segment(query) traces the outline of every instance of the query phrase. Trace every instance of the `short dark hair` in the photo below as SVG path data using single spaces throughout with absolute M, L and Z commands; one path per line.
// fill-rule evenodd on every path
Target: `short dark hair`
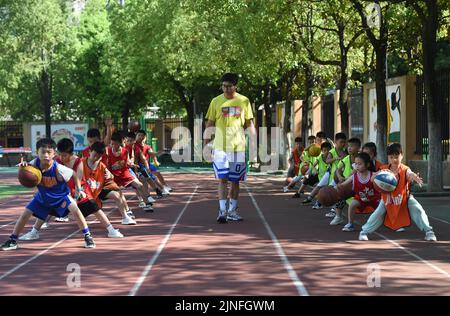
M 363 145 L 362 150 L 364 150 L 366 148 L 370 149 L 374 154 L 375 157 L 377 154 L 377 147 L 375 143 L 373 142 L 368 142 Z
M 325 139 L 326 137 L 326 133 L 322 131 L 321 131 L 317 133 L 316 136 L 317 137 Z
M 96 128 L 92 128 L 88 130 L 87 135 L 88 138 L 101 138 L 101 136 L 100 131 Z
M 226 73 L 221 77 L 222 82 L 230 82 L 234 85 L 237 85 L 239 78 L 239 76 L 237 74 L 233 73 Z
M 331 143 L 327 142 L 325 142 L 321 144 L 321 149 L 327 148 L 331 150 L 332 147 Z
M 136 135 L 139 134 L 144 134 L 146 137 L 146 131 L 141 129 L 142 130 L 138 130 L 136 133 Z
M 39 150 L 39 148 L 44 147 L 50 148 L 52 149 L 56 149 L 56 144 L 54 140 L 50 138 L 43 138 L 38 141 L 37 140 L 36 146 L 36 150 Z
M 90 150 L 93 151 L 94 151 L 99 154 L 104 154 L 106 149 L 106 145 L 102 142 L 95 142 L 90 146 Z
M 67 138 L 64 138 L 57 142 L 57 148 L 58 152 L 72 154 L 74 149 L 74 145 L 73 141 Z
M 317 136 L 311 135 L 308 137 L 308 140 L 315 140 L 315 137 Z
M 123 134 L 119 131 L 117 131 L 113 133 L 111 137 L 111 140 L 114 141 L 122 142 L 123 140 Z
M 354 144 L 358 146 L 359 147 L 361 147 L 361 140 L 358 138 L 350 138 L 348 141 L 349 144 Z
M 136 139 L 136 133 L 132 132 L 128 132 L 126 137 L 129 138 Z
M 294 141 L 295 143 L 302 142 L 302 137 L 296 137 Z
M 342 132 L 338 132 L 340 133 L 336 133 L 335 136 L 335 141 L 342 139 L 345 140 L 347 139 L 346 134 Z
M 388 155 L 396 155 L 403 154 L 402 147 L 400 143 L 393 143 L 389 145 L 388 144 L 386 152 L 387 154 Z

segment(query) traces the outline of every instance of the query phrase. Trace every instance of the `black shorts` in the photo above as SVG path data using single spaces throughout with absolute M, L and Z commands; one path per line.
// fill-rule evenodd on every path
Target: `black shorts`
M 85 218 L 92 214 L 96 212 L 100 209 L 96 202 L 93 200 L 88 200 L 80 204 L 78 204 L 78 206 L 81 212 Z
M 310 175 L 309 178 L 304 181 L 305 186 L 306 185 L 313 186 L 319 182 L 319 179 L 317 174 L 315 175 Z
M 97 204 L 94 200 L 86 200 L 88 201 L 78 204 L 77 205 L 84 217 L 86 217 L 96 212 L 100 209 Z M 57 217 L 61 217 L 56 212 L 52 210 L 52 211 L 49 212 L 49 215 Z M 62 217 L 65 217 L 69 215 L 69 210 L 67 209 L 64 213 Z
M 99 197 L 99 199 L 103 201 L 106 200 L 107 200 L 107 195 L 111 192 L 116 191 L 114 190 L 106 189 L 102 189 L 102 190 L 98 197 Z

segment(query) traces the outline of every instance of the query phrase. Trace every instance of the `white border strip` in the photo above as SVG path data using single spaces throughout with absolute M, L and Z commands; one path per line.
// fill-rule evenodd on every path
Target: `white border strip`
M 247 185 L 244 185 L 259 215 L 260 216 L 265 227 L 272 240 L 272 242 L 276 249 L 278 254 L 282 261 L 285 269 L 287 270 L 290 277 L 296 287 L 298 292 L 300 296 L 310 296 L 304 285 L 291 265 L 282 247 L 277 238 L 271 229 L 263 214 L 256 201 L 249 189 Z
M 135 296 L 141 286 L 150 272 L 157 259 L 166 245 L 179 221 L 186 210 L 196 192 L 198 188 L 197 184 L 193 192 L 190 196 L 184 207 L 162 241 L 161 242 L 156 252 L 150 260 L 139 278 L 132 289 L 129 292 L 128 296 Z

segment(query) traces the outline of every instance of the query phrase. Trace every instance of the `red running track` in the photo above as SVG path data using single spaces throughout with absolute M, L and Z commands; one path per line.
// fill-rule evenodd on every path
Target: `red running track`
M 40 241 L 20 242 L 20 249 L 16 251 L 0 252 L 0 295 L 208 295 L 401 295 L 450 295 L 450 232 L 448 224 L 430 219 L 439 239 L 437 243 L 423 242 L 423 234 L 414 227 L 401 234 L 382 229 L 367 242 L 357 241 L 358 232 L 344 233 L 340 231 L 343 226 L 329 227 L 329 219 L 324 217 L 326 210 L 312 210 L 310 206 L 300 206 L 300 201 L 280 192 L 281 178 L 252 177 L 241 188 L 239 207 L 245 219 L 242 223 L 216 224 L 217 204 L 216 182 L 212 175 L 197 174 L 193 175 L 179 174 L 166 176 L 176 190 L 171 196 L 155 203 L 155 213 L 146 213 L 136 210 L 138 226 L 124 226 L 120 224 L 120 217 L 111 204 L 106 204 L 105 212 L 111 211 L 110 220 L 126 237 L 122 239 L 107 239 L 105 230 L 97 223 L 90 225 L 97 244 L 96 249 L 83 249 L 84 243 L 74 221 L 66 223 L 51 223 L 50 228 L 42 231 Z M 31 197 L 30 193 L 13 198 L 0 200 L 0 237 L 2 241 L 11 233 L 13 223 Z M 67 280 L 73 280 L 73 275 L 67 269 L 72 262 L 81 268 L 80 287 L 68 286 Z M 373 264 L 379 269 L 380 287 L 368 287 Z M 358 221 L 364 222 L 367 217 L 361 216 Z M 130 202 L 131 207 L 136 207 L 136 202 Z M 133 196 L 129 190 L 127 196 Z

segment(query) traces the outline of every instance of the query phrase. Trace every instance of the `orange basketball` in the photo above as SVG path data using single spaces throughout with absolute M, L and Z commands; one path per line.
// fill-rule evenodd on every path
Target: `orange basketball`
M 316 157 L 320 155 L 321 151 L 321 147 L 319 146 L 320 145 L 315 144 L 311 145 L 308 149 L 308 152 L 309 156 L 314 157 Z
M 338 191 L 332 186 L 326 186 L 321 188 L 317 196 L 317 201 L 318 199 L 319 203 L 326 207 L 331 206 L 338 202 L 340 198 Z
M 26 187 L 32 188 L 35 187 L 41 182 L 42 178 L 42 174 L 40 170 L 34 166 L 30 165 L 28 165 L 24 167 L 19 167 L 18 175 L 18 179 L 21 184 Z
M 355 193 L 353 191 L 352 184 L 350 181 L 350 183 L 344 186 L 343 184 L 338 184 L 336 188 L 339 195 L 341 200 L 342 199 L 345 200 L 354 196 Z

